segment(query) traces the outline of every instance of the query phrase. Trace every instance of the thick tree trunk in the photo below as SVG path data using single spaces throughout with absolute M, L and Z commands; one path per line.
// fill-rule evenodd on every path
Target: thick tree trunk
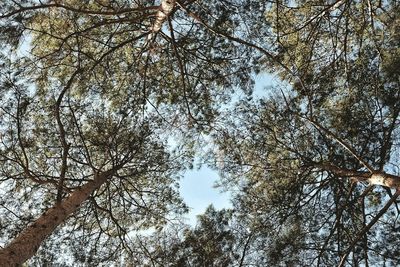
M 164 22 L 166 21 L 173 11 L 175 6 L 176 2 L 175 0 L 162 0 L 154 22 L 150 29 L 150 33 L 148 36 L 148 40 L 152 40 L 155 36 L 161 29 L 163 25 Z
M 321 164 L 315 164 L 315 167 L 317 167 L 335 174 L 342 177 L 347 177 L 359 182 L 366 181 L 373 185 L 379 185 L 389 187 L 389 188 L 400 189 L 400 177 L 395 175 L 390 174 L 383 172 L 363 172 L 351 170 L 340 168 L 334 165 L 326 163 Z
M 158 13 L 157 11 L 156 19 L 153 25 L 151 30 L 153 33 L 157 33 L 161 28 L 163 24 L 167 19 L 173 10 L 175 6 L 175 0 L 162 0 L 159 9 Z
M 3 249 L 0 250 L 0 266 L 3 267 L 19 266 L 34 255 L 43 241 L 63 222 L 80 207 L 82 203 L 88 199 L 92 192 L 99 188 L 113 173 L 113 171 L 108 171 L 95 175 L 94 180 L 89 182 L 80 188 L 76 190 L 68 197 L 60 203 L 52 207 L 39 217 L 34 223 L 30 225 L 23 231 L 7 246 Z
M 395 175 L 389 174 L 382 172 L 376 172 L 378 173 L 373 173 L 367 180 L 370 184 L 379 185 L 385 186 L 391 188 L 400 189 L 400 177 Z

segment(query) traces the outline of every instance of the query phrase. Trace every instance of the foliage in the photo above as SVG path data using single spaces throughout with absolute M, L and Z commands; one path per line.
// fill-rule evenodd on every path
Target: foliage
M 248 224 L 255 231 L 274 238 L 276 244 L 267 249 L 272 252 L 268 260 L 270 265 L 291 265 L 288 260 L 297 255 L 296 264 L 305 265 L 332 266 L 345 263 L 354 266 L 385 262 L 392 265 L 399 264 L 395 256 L 379 253 L 390 246 L 389 251 L 398 251 L 398 246 L 385 239 L 398 224 L 397 205 L 383 215 L 378 212 L 392 195 L 388 189 L 365 187 L 359 175 L 370 176 L 375 172 L 388 172 L 398 175 L 398 162 L 399 72 L 395 70 L 398 58 L 398 14 L 398 4 L 394 2 L 352 2 L 340 1 L 329 3 L 301 2 L 274 2 L 266 13 L 267 19 L 273 22 L 273 31 L 276 37 L 277 56 L 286 68 L 277 67 L 280 77 L 288 82 L 289 86 L 277 87 L 266 93 L 267 97 L 250 103 L 246 100 L 240 101 L 235 107 L 236 114 L 226 115 L 221 127 L 214 132 L 214 140 L 218 152 L 212 160 L 215 167 L 222 168 L 223 180 L 221 184 L 227 188 L 236 188 L 235 206 L 239 213 L 251 217 Z M 301 230 L 297 230 L 301 241 L 282 237 L 280 223 L 285 227 L 293 226 L 293 221 L 299 224 Z M 362 229 L 372 226 L 374 216 L 381 219 L 364 235 Z M 392 224 L 392 229 L 380 226 Z
M 230 266 L 238 262 L 240 256 L 237 252 L 238 248 L 239 237 L 235 231 L 233 225 L 232 210 L 224 210 L 217 211 L 213 206 L 209 206 L 206 210 L 204 214 L 198 216 L 198 220 L 197 225 L 193 228 L 183 224 L 171 225 L 169 227 L 146 238 L 141 240 L 142 246 L 146 249 L 146 253 L 139 253 L 143 256 L 133 263 L 145 266 Z
M 118 259 L 124 251 L 130 251 L 127 240 L 132 233 L 145 229 L 162 227 L 169 219 L 187 210 L 177 194 L 177 180 L 184 167 L 190 166 L 198 138 L 210 131 L 210 126 L 219 112 L 219 104 L 227 102 L 233 90 L 239 87 L 247 94 L 251 93 L 253 82 L 250 75 L 256 70 L 244 63 L 256 54 L 250 49 L 225 38 L 213 30 L 230 32 L 249 17 L 258 4 L 245 4 L 248 11 L 239 17 L 230 5 L 235 1 L 199 5 L 188 2 L 178 4 L 159 30 L 153 31 L 159 12 L 161 1 L 84 1 L 66 0 L 62 1 L 6 0 L 0 4 L 1 57 L 0 90 L 1 101 L 0 120 L 1 206 L 2 244 L 7 243 L 45 210 L 67 198 L 74 190 L 91 181 L 97 173 L 113 169 L 117 172 L 89 198 L 42 247 L 33 263 L 49 260 L 56 251 L 79 262 L 94 264 Z M 193 9 L 197 14 L 197 19 L 206 22 L 206 27 L 189 13 Z
M 393 193 L 388 188 L 365 186 L 376 174 L 398 181 L 400 90 L 399 6 L 397 1 L 261 1 L 239 0 L 204 1 L 170 1 L 171 11 L 163 14 L 164 1 L 86 0 L 39 1 L 29 0 L 5 1 L 0 4 L 0 45 L 2 49 L 0 79 L 0 188 L 2 195 L 0 206 L 2 243 L 8 242 L 45 210 L 64 199 L 100 172 L 115 169 L 116 173 L 104 184 L 48 239 L 31 263 L 51 262 L 62 264 L 63 258 L 54 255 L 66 255 L 83 264 L 92 265 L 109 262 L 180 266 L 246 266 L 342 265 L 397 264 L 398 245 L 387 238 L 398 229 L 398 207 L 384 207 Z M 187 210 L 177 192 L 177 179 L 184 168 L 189 167 L 199 148 L 206 147 L 208 139 L 212 141 L 214 153 L 205 156 L 210 165 L 222 173 L 221 185 L 234 193 L 234 209 L 218 211 L 210 207 L 193 230 L 183 225 L 177 229 L 161 230 L 167 221 Z M 262 99 L 252 99 L 253 76 L 262 71 L 275 72 L 283 83 L 266 92 Z M 144 237 L 135 234 L 153 227 L 158 231 L 152 236 Z M 161 21 L 161 29 L 152 26 Z

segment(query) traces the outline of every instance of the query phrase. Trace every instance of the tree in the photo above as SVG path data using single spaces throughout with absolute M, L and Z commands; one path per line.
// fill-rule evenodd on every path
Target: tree
M 211 206 L 209 206 L 203 215 L 198 216 L 198 224 L 194 230 L 190 229 L 184 232 L 184 239 L 175 250 L 179 253 L 177 259 L 170 262 L 176 262 L 178 266 L 227 266 L 232 264 L 238 256 L 233 250 L 235 243 L 235 237 L 229 224 L 232 216 L 230 212 L 225 210 L 217 211 Z
M 45 248 L 33 261 L 44 262 L 53 258 L 61 236 L 72 241 L 63 248 L 81 262 L 96 264 L 102 261 L 126 261 L 132 253 L 129 239 L 135 231 L 163 225 L 172 213 L 182 213 L 185 209 L 173 186 L 181 169 L 189 166 L 203 135 L 212 134 L 218 151 L 213 163 L 224 175 L 222 182 L 229 190 L 239 190 L 235 197 L 235 217 L 243 219 L 239 240 L 244 240 L 239 264 L 292 265 L 299 261 L 306 265 L 368 265 L 379 261 L 397 265 L 397 245 L 384 239 L 397 228 L 395 211 L 391 204 L 397 200 L 400 177 L 396 171 L 399 106 L 399 9 L 397 1 L 379 2 L 264 1 L 226 0 L 211 2 L 162 0 L 158 1 L 74 1 L 6 1 L 0 4 L 0 24 L 2 53 L 0 133 L 1 188 L 4 192 L 1 207 L 4 243 L 20 235 L 0 252 L 0 259 L 10 265 L 21 263 L 31 256 L 49 235 Z M 277 89 L 259 102 L 250 99 L 254 75 L 264 69 L 277 73 L 287 87 Z M 192 239 L 208 243 L 197 235 L 207 232 L 232 234 L 221 220 L 225 215 L 209 211 L 200 229 L 191 230 L 187 240 L 172 242 L 184 243 L 189 252 L 198 249 Z M 246 97 L 225 114 L 220 108 L 240 89 Z M 232 265 L 232 255 L 223 247 L 218 251 L 229 254 L 218 257 Z M 365 182 L 390 188 L 382 189 L 362 186 Z M 177 138 L 175 150 L 170 147 L 170 136 Z M 204 250 L 193 262 L 204 262 Z M 209 221 L 217 221 L 220 227 L 210 228 Z M 18 204 L 22 213 L 15 213 Z
M 209 5 L 210 13 L 205 12 L 202 6 L 194 5 L 195 13 L 188 12 L 193 2 L 161 1 L 67 1 L 3 1 L 0 7 L 2 56 L 1 91 L 1 143 L 0 150 L 2 203 L 2 243 L 9 243 L 0 253 L 0 263 L 11 266 L 25 262 L 53 232 L 57 234 L 45 243 L 55 251 L 60 238 L 71 240 L 72 246 L 64 246 L 68 256 L 73 255 L 77 261 L 94 263 L 121 258 L 121 249 L 129 250 L 126 240 L 131 232 L 164 224 L 168 215 L 185 211 L 174 186 L 179 171 L 190 162 L 190 150 L 171 151 L 167 143 L 168 135 L 190 136 L 209 131 L 209 124 L 217 114 L 218 108 L 215 103 L 226 102 L 232 88 L 241 85 L 247 93 L 252 89 L 251 70 L 242 64 L 251 56 L 251 50 L 234 44 L 197 22 L 192 17 L 203 17 L 211 27 L 229 31 L 240 18 L 233 19 L 228 15 L 232 10 L 219 3 Z M 222 18 L 212 18 L 216 7 Z M 191 139 L 181 139 L 190 147 Z M 46 255 L 47 251 L 41 251 L 38 255 Z
M 245 216 L 251 217 L 249 225 L 263 236 L 269 236 L 277 245 L 282 244 L 281 232 L 282 226 L 290 229 L 294 221 L 297 226 L 294 230 L 299 238 L 284 239 L 283 246 L 297 248 L 277 258 L 270 255 L 266 258 L 270 265 L 286 265 L 291 257 L 298 255 L 302 265 L 332 266 L 349 264 L 353 266 L 383 263 L 397 265 L 398 246 L 390 241 L 390 235 L 397 232 L 397 204 L 392 206 L 399 194 L 398 152 L 399 86 L 399 37 L 397 29 L 399 25 L 398 8 L 397 2 L 345 2 L 323 3 L 311 1 L 289 3 L 277 1 L 271 4 L 266 16 L 273 24 L 273 30 L 276 40 L 277 57 L 284 66 L 276 66 L 277 71 L 287 84 L 270 91 L 265 98 L 251 104 L 245 99 L 235 106 L 236 113 L 219 125 L 231 125 L 216 130 L 214 139 L 219 151 L 214 158 L 214 166 L 222 168 L 222 172 L 225 176 L 223 183 L 226 187 L 239 189 L 234 206 Z
M 79 224 L 77 231 L 82 233 L 84 239 L 100 238 L 101 242 L 106 242 L 102 238 L 124 235 L 130 229 L 140 229 L 161 223 L 170 210 L 180 212 L 184 209 L 173 186 L 174 177 L 180 168 L 165 147 L 160 135 L 154 132 L 156 124 L 150 115 L 137 115 L 133 109 L 123 115 L 106 108 L 104 102 L 81 103 L 69 97 L 63 112 L 63 126 L 66 130 L 64 135 L 66 146 L 60 145 L 57 122 L 50 120 L 54 114 L 54 104 L 35 101 L 34 97 L 29 98 L 30 104 L 23 114 L 19 99 L 19 91 L 10 92 L 10 99 L 2 98 L 9 104 L 13 98 L 17 104 L 14 108 L 2 104 L 5 130 L 2 141 L 2 186 L 3 194 L 2 205 L 4 214 L 2 222 L 4 237 L 13 237 L 17 229 L 14 220 L 23 225 L 35 218 L 39 217 L 27 228 L 6 248 L 2 252 L 2 262 L 15 259 L 7 254 L 14 252 L 16 262 L 26 261 L 27 253 L 33 254 L 43 240 L 47 236 L 70 215 L 74 214 L 73 222 Z M 65 226 L 71 230 L 78 226 Z M 14 212 L 21 209 L 20 214 Z
M 146 251 L 139 254 L 143 256 L 137 260 L 134 264 L 146 266 L 235 266 L 239 266 L 240 256 L 238 253 L 241 239 L 235 228 L 232 210 L 227 210 L 223 209 L 217 212 L 213 206 L 209 206 L 203 214 L 198 216 L 196 227 L 190 227 L 184 224 L 171 225 L 167 228 L 148 237 L 139 242 L 142 246 L 136 250 L 145 249 Z

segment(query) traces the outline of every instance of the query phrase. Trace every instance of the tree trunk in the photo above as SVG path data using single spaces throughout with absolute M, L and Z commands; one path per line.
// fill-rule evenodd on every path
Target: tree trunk
M 150 29 L 150 33 L 148 36 L 148 40 L 152 40 L 155 36 L 161 29 L 163 25 L 164 22 L 166 21 L 173 11 L 175 6 L 175 0 L 162 0 L 154 22 Z
M 353 179 L 358 182 L 364 181 L 368 182 L 373 185 L 379 185 L 389 187 L 389 188 L 400 189 L 400 176 L 393 175 L 383 172 L 375 171 L 377 172 L 364 172 L 340 168 L 334 165 L 327 163 L 323 163 L 321 164 L 314 164 L 314 166 L 330 172 L 336 175 Z
M 115 171 L 111 170 L 109 171 L 103 172 L 95 176 L 94 180 L 89 182 L 80 188 L 74 191 L 71 195 L 61 202 L 49 209 L 38 218 L 34 223 L 30 225 L 23 231 L 7 246 L 3 249 L 0 250 L 0 266 L 3 267 L 19 266 L 33 256 L 37 251 L 42 242 L 62 223 L 81 206 L 82 203 L 88 199 L 92 192 L 99 188 Z
M 151 31 L 154 33 L 155 33 L 159 32 L 163 24 L 167 19 L 173 10 L 175 6 L 175 0 L 162 0 L 159 9 L 158 13 L 157 11 L 156 19 L 152 27 Z

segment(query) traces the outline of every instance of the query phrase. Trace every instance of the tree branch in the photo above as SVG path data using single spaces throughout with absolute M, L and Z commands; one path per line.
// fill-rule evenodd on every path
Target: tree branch
M 335 141 L 339 143 L 339 144 L 353 155 L 360 163 L 366 167 L 371 174 L 375 172 L 375 170 L 363 159 L 358 154 L 354 149 L 337 135 L 314 120 L 299 115 L 300 118 L 304 119 L 310 123 L 316 128 L 323 131 L 324 132 Z
M 392 197 L 386 204 L 379 212 L 371 221 L 368 225 L 365 226 L 362 230 L 352 242 L 348 248 L 346 249 L 345 253 L 342 257 L 338 267 L 343 267 L 349 254 L 351 250 L 356 244 L 372 227 L 386 212 L 389 208 L 396 200 L 400 194 L 400 189 L 398 189 L 394 195 Z
M 31 11 L 43 9 L 56 8 L 64 9 L 69 11 L 91 15 L 100 15 L 111 16 L 120 15 L 126 13 L 137 12 L 141 12 L 151 10 L 156 10 L 160 8 L 157 6 L 152 6 L 133 8 L 125 8 L 117 10 L 106 10 L 108 11 L 82 9 L 70 6 L 63 5 L 58 3 L 53 3 L 51 4 L 45 4 L 30 6 L 21 7 L 21 8 L 10 12 L 0 16 L 0 19 L 12 17 L 13 16 L 27 11 Z

